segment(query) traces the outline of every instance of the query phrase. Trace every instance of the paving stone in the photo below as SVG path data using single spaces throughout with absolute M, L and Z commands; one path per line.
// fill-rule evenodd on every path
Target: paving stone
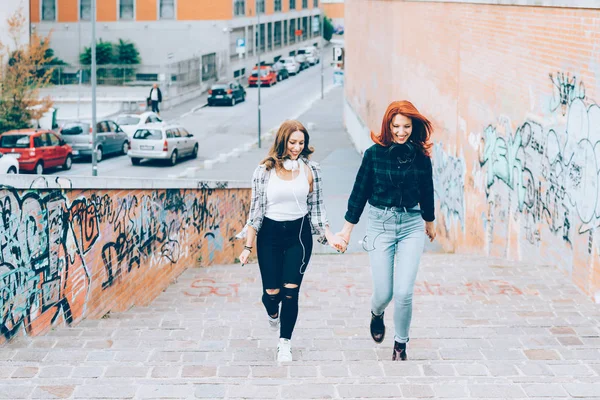
M 504 399 L 511 398 L 521 398 L 526 396 L 522 388 L 518 385 L 505 384 L 505 385 L 496 384 L 494 385 L 490 384 L 478 385 L 480 384 L 469 385 L 468 388 L 472 397 L 481 398 L 500 398 Z
M 71 397 L 74 391 L 75 386 L 71 385 L 57 385 L 53 386 L 39 386 L 34 389 L 32 396 L 33 399 L 67 399 Z
M 250 376 L 251 370 L 250 366 L 222 366 L 218 368 L 218 377 L 239 377 L 246 378 Z
M 567 393 L 560 384 L 549 384 L 535 384 L 523 385 L 523 389 L 529 397 L 549 397 L 553 398 L 568 397 Z
M 600 383 L 575 383 L 571 384 L 563 384 L 563 387 L 571 397 L 600 397 Z
M 275 399 L 279 397 L 280 388 L 276 386 L 272 385 L 266 385 L 260 386 L 244 384 L 245 385 L 229 385 L 228 390 L 228 397 L 231 398 L 258 399 Z M 306 389 L 302 386 L 302 390 Z M 296 389 L 300 389 L 297 386 Z
M 107 378 L 142 378 L 148 376 L 150 368 L 146 367 L 128 366 L 109 366 L 106 370 L 104 376 Z
M 34 386 L 16 385 L 3 385 L 0 391 L 0 399 L 14 400 L 15 399 L 26 399 L 30 396 L 34 389 Z
M 181 375 L 183 378 L 187 378 L 212 377 L 216 376 L 217 368 L 208 366 L 184 366 Z
M 341 398 L 349 398 L 353 397 L 358 398 L 367 398 L 371 397 L 382 398 L 398 398 L 402 396 L 399 386 L 387 384 L 369 385 L 355 384 L 353 385 L 339 385 L 337 388 L 339 394 Z
M 42 367 L 42 368 L 38 376 L 40 378 L 65 378 L 70 376 L 74 368 L 70 366 L 50 366 L 48 367 Z
M 200 398 L 219 399 L 225 398 L 225 395 L 227 390 L 227 386 L 219 384 L 220 385 L 214 384 L 203 384 L 199 385 L 195 385 L 195 390 L 194 394 L 196 398 Z
M 104 384 L 88 384 L 76 387 L 74 394 L 74 399 L 86 399 L 109 398 L 120 398 L 127 399 L 134 398 L 137 388 L 138 387 L 127 385 L 114 385 L 107 382 Z
M 466 385 L 455 384 L 449 383 L 451 384 L 433 384 L 432 387 L 436 398 L 461 398 L 468 397 L 468 390 Z
M 435 396 L 433 389 L 430 385 L 400 384 L 400 387 L 402 391 L 403 397 L 412 398 L 431 398 Z
M 11 378 L 15 379 L 24 378 L 31 378 L 36 376 L 39 372 L 39 368 L 37 367 L 33 367 L 23 366 L 25 367 L 20 367 L 18 368 L 12 373 Z
M 561 360 L 560 355 L 556 351 L 549 349 L 537 349 L 533 350 L 525 350 L 525 355 L 531 360 Z
M 188 397 L 194 395 L 196 391 L 194 386 L 185 384 L 178 385 L 170 384 L 162 384 L 158 385 L 141 385 L 136 394 L 136 398 L 147 399 L 153 399 L 157 398 L 166 399 L 183 399 Z

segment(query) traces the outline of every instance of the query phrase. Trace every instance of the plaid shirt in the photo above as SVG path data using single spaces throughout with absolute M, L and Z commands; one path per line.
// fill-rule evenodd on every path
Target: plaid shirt
M 352 192 L 348 201 L 348 208 L 344 218 L 349 222 L 354 224 L 358 223 L 367 201 L 373 206 L 386 207 L 404 207 L 411 208 L 419 204 L 422 211 L 422 216 L 425 221 L 431 221 L 435 220 L 434 211 L 434 196 L 431 159 L 418 151 L 412 163 L 400 164 L 387 147 L 375 144 L 365 151 L 355 182 Z
M 322 187 L 321 172 L 319 164 L 304 158 L 300 159 L 308 165 L 312 173 L 313 179 L 313 190 L 308 194 L 307 201 L 307 205 L 312 234 L 319 236 L 317 240 L 323 244 L 327 243 L 325 236 L 325 227 L 329 225 L 323 200 Z M 254 172 L 252 182 L 252 199 L 247 223 L 241 232 L 235 238 L 245 238 L 248 226 L 251 226 L 258 233 L 262 225 L 263 219 L 266 213 L 267 203 L 267 190 L 270 174 L 266 169 L 265 165 L 259 165 Z

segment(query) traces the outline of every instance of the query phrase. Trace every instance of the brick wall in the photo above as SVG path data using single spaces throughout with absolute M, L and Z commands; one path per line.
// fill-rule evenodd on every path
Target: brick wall
M 228 188 L 222 183 L 220 189 L 202 185 L 198 188 L 180 189 L 19 189 L 0 185 L 0 344 L 18 335 L 39 335 L 56 325 L 73 325 L 85 318 L 99 318 L 111 311 L 124 311 L 133 306 L 146 306 L 186 268 L 234 262 L 244 243 L 232 239 L 242 226 L 250 205 L 250 190 L 246 188 Z
M 439 239 L 448 251 L 486 254 L 555 265 L 564 270 L 581 289 L 600 300 L 600 229 L 600 108 L 597 103 L 600 92 L 600 11 L 596 9 L 472 4 L 456 2 L 346 0 L 346 23 L 354 28 L 346 33 L 346 122 L 356 143 L 366 144 L 365 136 L 369 129 L 378 131 L 386 107 L 391 100 L 409 99 L 435 123 L 433 154 Z

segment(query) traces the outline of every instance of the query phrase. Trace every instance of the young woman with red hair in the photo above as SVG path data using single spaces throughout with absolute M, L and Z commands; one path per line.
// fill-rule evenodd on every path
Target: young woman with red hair
M 434 214 L 434 197 L 431 160 L 430 156 L 432 125 L 409 101 L 394 101 L 387 107 L 379 136 L 371 132 L 371 138 L 376 143 L 365 151 L 348 204 L 344 226 L 338 234 L 348 243 L 354 225 L 358 222 L 367 202 L 369 201 L 367 235 L 363 245 L 368 252 L 372 272 L 373 286 L 370 329 L 373 340 L 377 343 L 382 343 L 385 335 L 384 311 L 393 298 L 395 303 L 394 322 L 395 327 L 393 360 L 407 360 L 406 344 L 409 340 L 409 331 L 412 315 L 412 301 L 415 281 L 427 234 L 431 242 L 435 239 Z

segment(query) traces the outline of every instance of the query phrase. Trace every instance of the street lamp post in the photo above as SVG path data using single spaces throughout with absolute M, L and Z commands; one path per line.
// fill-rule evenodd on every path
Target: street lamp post
M 91 87 L 92 119 L 92 175 L 97 177 L 97 164 L 96 141 L 97 137 L 96 118 L 96 0 L 91 0 L 91 29 L 92 33 L 91 44 Z
M 321 47 L 321 52 L 319 61 L 321 65 L 321 99 L 324 99 L 324 59 L 325 53 L 324 49 L 325 45 L 324 34 L 324 15 L 323 10 L 321 7 L 321 2 L 319 2 L 319 7 L 320 15 L 319 17 L 320 21 Z
M 257 29 L 258 47 L 257 51 L 258 59 L 257 73 L 258 99 L 258 148 L 261 148 L 261 59 L 260 55 L 261 49 L 261 38 L 260 19 L 260 15 L 261 11 L 259 7 L 259 0 L 255 0 L 255 7 L 257 14 Z
M 78 60 L 79 64 L 78 73 L 78 89 L 77 112 L 77 120 L 79 120 L 80 116 L 80 105 L 81 91 L 82 77 L 81 62 L 82 61 Z M 81 11 L 79 8 L 78 13 L 78 57 L 81 52 Z

